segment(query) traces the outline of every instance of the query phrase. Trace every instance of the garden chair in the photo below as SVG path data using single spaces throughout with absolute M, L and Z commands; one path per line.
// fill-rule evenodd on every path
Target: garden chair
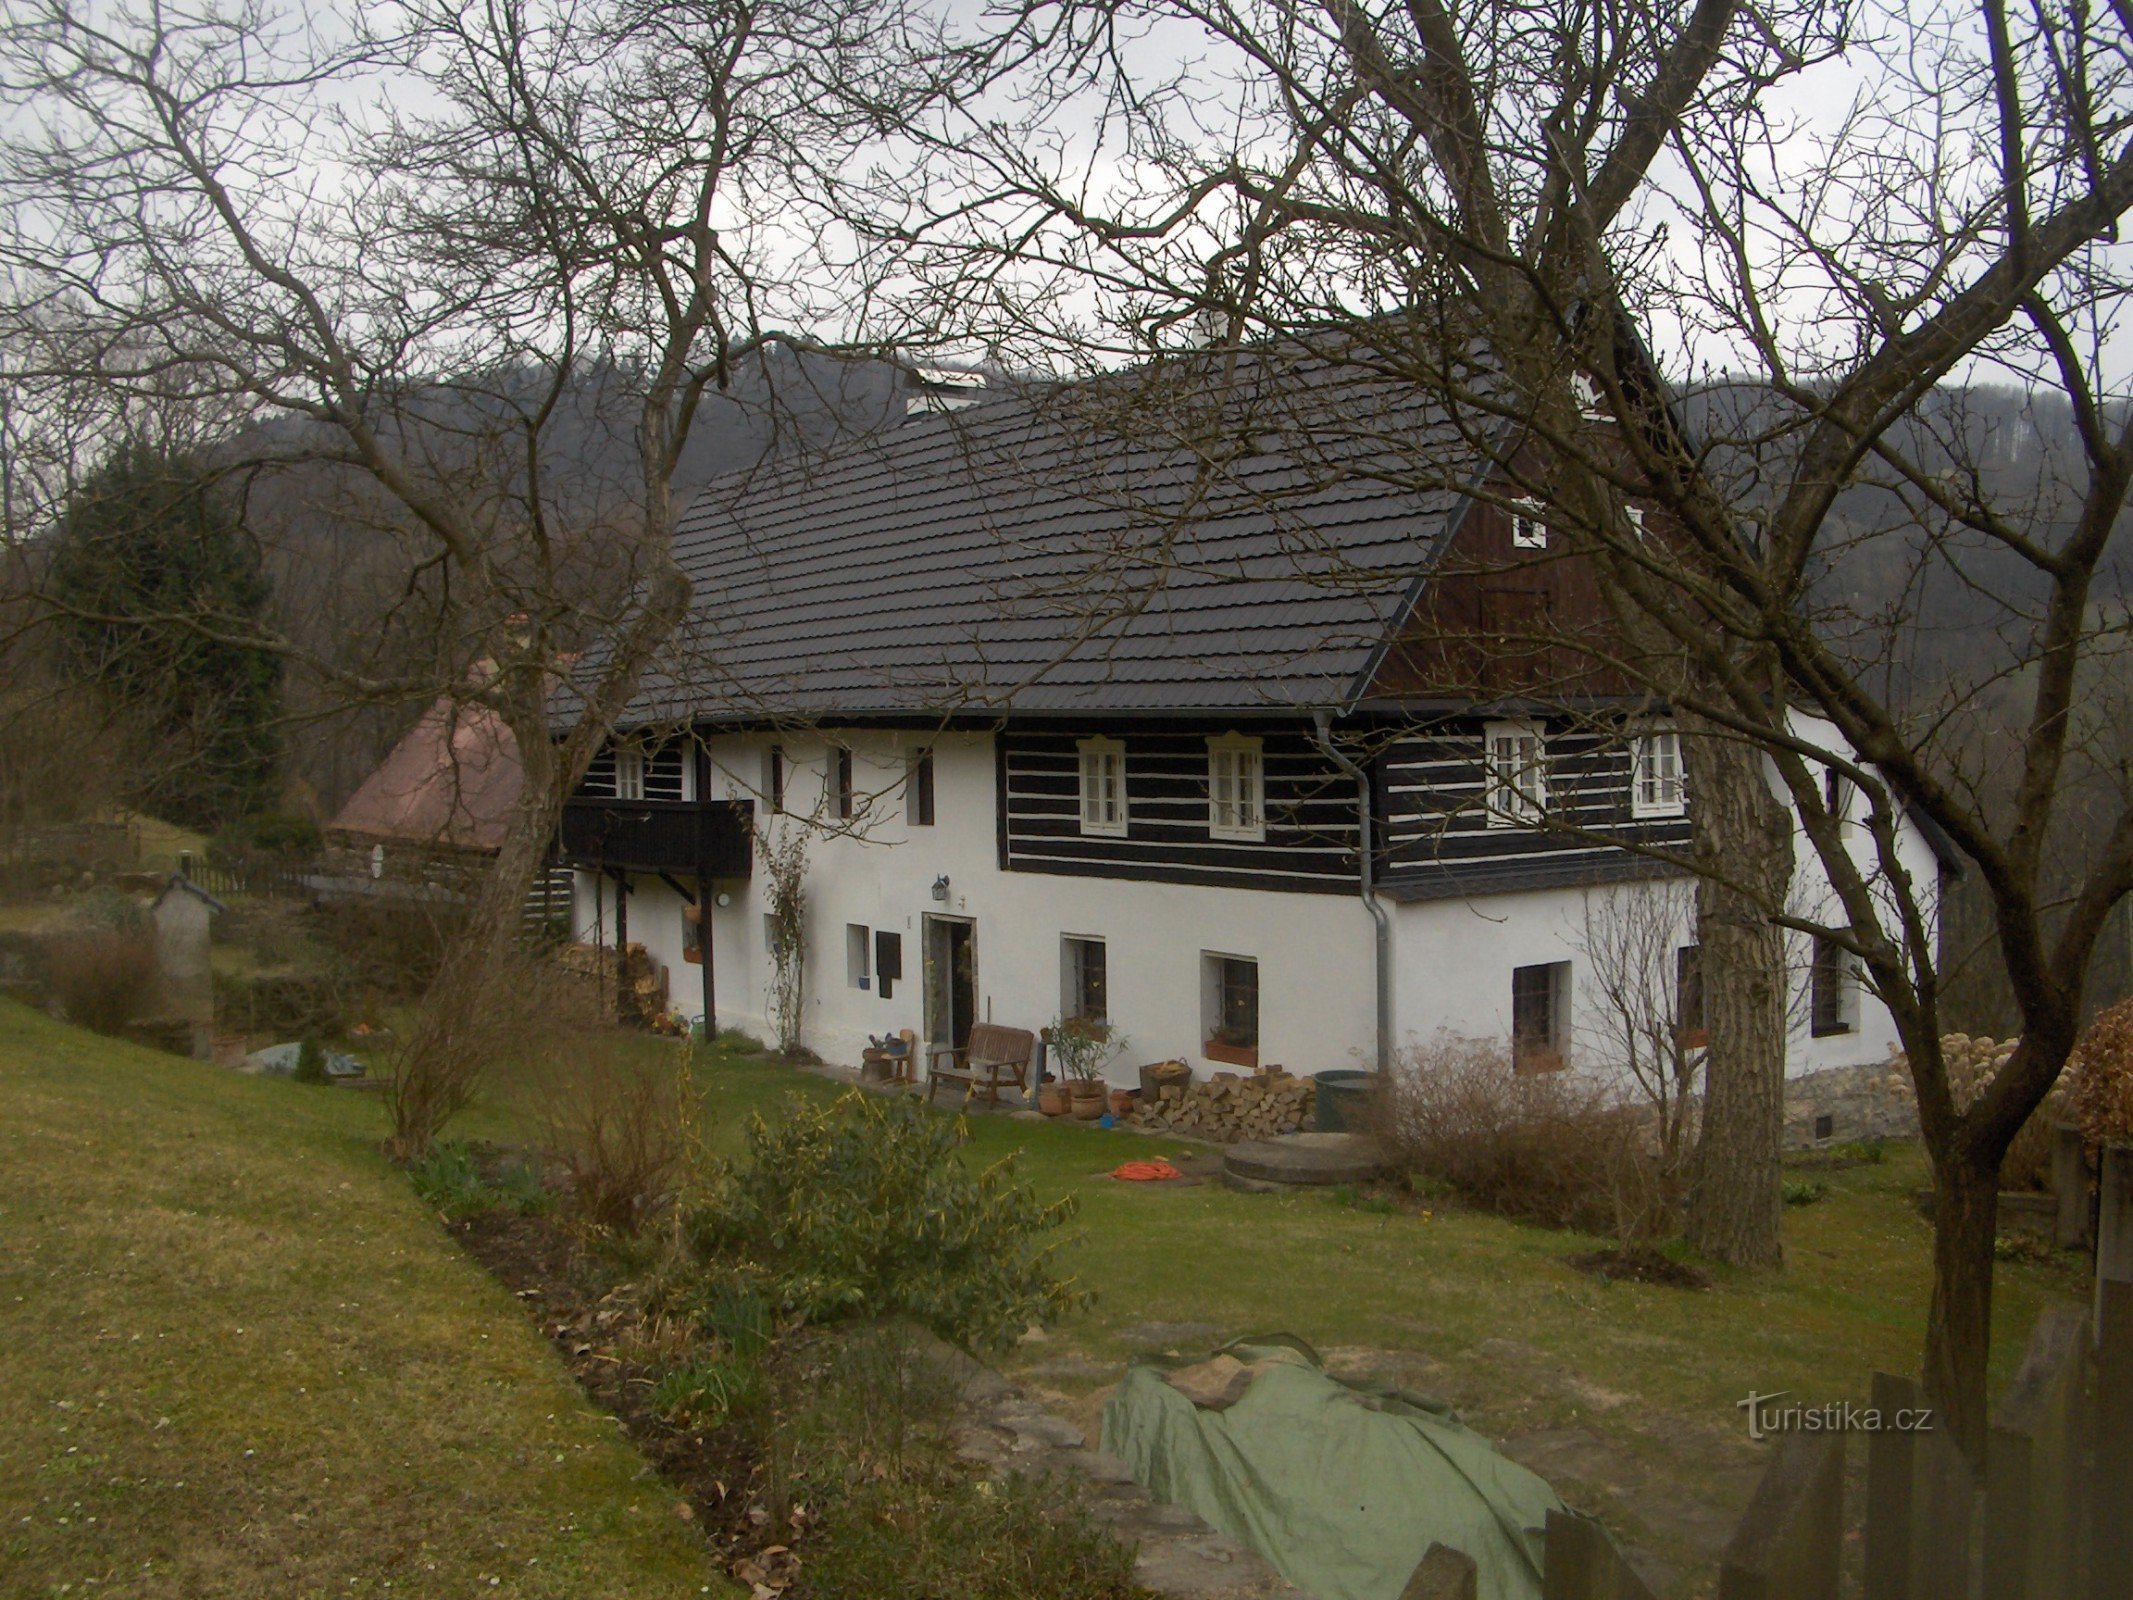
M 928 1053 L 928 1103 L 943 1080 L 962 1082 L 966 1100 L 982 1090 L 989 1103 L 997 1104 L 1001 1087 L 1011 1085 L 1027 1094 L 1030 1088 L 1028 1074 L 1037 1039 L 1032 1031 L 988 1023 L 973 1025 L 965 1046 L 930 1046 Z

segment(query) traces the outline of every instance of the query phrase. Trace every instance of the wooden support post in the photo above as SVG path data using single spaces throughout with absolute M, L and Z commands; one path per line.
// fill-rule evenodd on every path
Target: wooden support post
M 1550 1510 L 1546 1519 L 1542 1600 L 1653 1600 L 1649 1589 L 1629 1565 L 1597 1520 L 1573 1512 Z
M 2106 1282 L 2133 1282 L 2133 1146 L 2113 1143 L 2104 1149 L 2100 1172 L 2095 1269 L 2096 1291 L 2094 1336 L 2100 1350 L 2103 1342 L 2103 1292 Z
M 1936 1416 L 1933 1427 L 1919 1436 L 1912 1553 L 1913 1593 L 1922 1600 L 1964 1596 L 1969 1592 L 1971 1539 L 1977 1496 L 1974 1472 L 1953 1437 Z
M 698 941 L 701 960 L 701 995 L 703 1015 L 703 1044 L 708 1050 L 717 1033 L 714 968 L 713 916 L 717 893 L 708 863 L 699 866 L 697 882 Z
M 1921 1387 L 1915 1380 L 1877 1371 L 1871 1378 L 1870 1405 L 1880 1416 L 1882 1426 L 1867 1439 L 1864 1600 L 1922 1600 L 1913 1587 L 1913 1540 L 1918 1467 L 1918 1433 L 1895 1426 L 1900 1413 L 1916 1413 L 1924 1404 Z
M 1984 1600 L 2055 1600 L 2071 1592 L 2071 1570 L 2079 1419 L 2086 1388 L 2086 1317 L 2074 1306 L 2048 1308 L 2038 1319 L 2016 1375 L 1991 1423 L 1984 1514 Z
M 1798 1434 L 1785 1437 L 1722 1556 L 1718 1589 L 1720 1600 L 1837 1600 L 1843 1540 L 1843 1484 L 1844 1436 L 1839 1433 Z
M 2091 1543 L 2089 1592 L 2093 1600 L 2121 1600 L 2133 1567 L 2133 1282 L 2100 1278 L 2097 1285 L 2096 1394 L 2090 1512 Z
M 628 965 L 628 937 L 627 914 L 629 892 L 627 876 L 619 870 L 616 874 L 616 894 L 615 917 L 617 965 L 616 974 L 616 992 L 617 1020 L 626 1024 L 633 1020 Z
M 1400 1600 L 1477 1600 L 1478 1568 L 1470 1556 L 1438 1543 L 1432 1543 L 1401 1593 Z
M 2090 1244 L 2091 1200 L 2088 1167 L 2084 1140 L 2079 1127 L 2061 1123 L 2053 1128 L 2052 1180 L 2056 1206 L 2054 1244 L 2060 1248 L 2085 1248 Z

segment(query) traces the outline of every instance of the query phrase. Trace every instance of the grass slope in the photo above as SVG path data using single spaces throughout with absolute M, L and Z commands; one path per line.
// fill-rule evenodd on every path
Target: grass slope
M 367 1096 L 242 1077 L 66 1029 L 0 1002 L 0 1513 L 0 1596 L 372 1596 L 665 1597 L 727 1591 L 659 1484 L 579 1392 L 512 1299 L 453 1246 L 375 1149 L 382 1118 Z

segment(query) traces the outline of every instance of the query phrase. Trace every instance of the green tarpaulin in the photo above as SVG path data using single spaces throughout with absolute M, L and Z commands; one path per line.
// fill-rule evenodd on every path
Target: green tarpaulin
M 1508 1460 L 1440 1406 L 1400 1391 L 1349 1386 L 1325 1374 L 1300 1340 L 1239 1342 L 1224 1353 L 1265 1366 L 1227 1409 L 1204 1409 L 1171 1384 L 1163 1363 L 1135 1364 L 1105 1407 L 1101 1441 L 1158 1500 L 1185 1506 L 1267 1558 L 1287 1580 L 1322 1600 L 1396 1600 L 1432 1542 L 1470 1555 L 1477 1565 L 1479 1600 L 1540 1600 L 1545 1516 L 1563 1503 L 1541 1478 Z

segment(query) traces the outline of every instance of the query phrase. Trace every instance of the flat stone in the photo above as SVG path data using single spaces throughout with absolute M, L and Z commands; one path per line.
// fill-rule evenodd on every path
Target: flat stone
M 1084 1432 L 1063 1419 L 1045 1413 L 1034 1417 L 1008 1419 L 1005 1424 L 1020 1438 L 1031 1440 L 1044 1447 L 1073 1450 L 1081 1448 L 1086 1442 Z
M 1289 1135 L 1231 1145 L 1225 1153 L 1224 1166 L 1227 1175 L 1251 1182 L 1285 1185 L 1329 1185 L 1369 1181 L 1386 1170 L 1386 1161 L 1376 1142 L 1365 1135 L 1315 1132 Z
M 1151 1321 L 1119 1330 L 1118 1338 L 1129 1344 L 1161 1348 L 1173 1348 L 1187 1344 L 1203 1344 L 1218 1337 L 1223 1331 L 1218 1325 L 1195 1321 Z

